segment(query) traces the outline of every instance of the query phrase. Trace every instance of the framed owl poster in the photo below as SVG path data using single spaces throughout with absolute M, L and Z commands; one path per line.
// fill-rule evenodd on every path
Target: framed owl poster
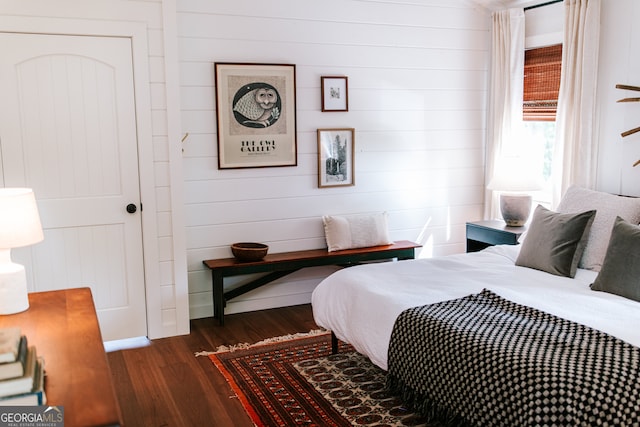
M 295 65 L 287 64 L 219 63 L 215 63 L 215 82 L 217 123 L 218 165 L 219 169 L 288 166 L 297 166 Z

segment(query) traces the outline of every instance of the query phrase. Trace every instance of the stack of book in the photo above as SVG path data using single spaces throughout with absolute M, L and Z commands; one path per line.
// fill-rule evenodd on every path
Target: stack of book
M 26 336 L 22 334 L 19 327 L 0 328 L 0 406 L 43 405 L 47 402 L 44 390 L 44 372 L 43 359 L 38 357 L 35 346 L 29 344 Z

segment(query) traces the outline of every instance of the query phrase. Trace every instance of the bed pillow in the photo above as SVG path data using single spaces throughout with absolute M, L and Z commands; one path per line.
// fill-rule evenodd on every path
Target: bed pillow
M 632 224 L 640 224 L 640 198 L 626 197 L 587 189 L 575 186 L 571 186 L 566 192 L 558 206 L 557 211 L 563 213 L 576 213 L 591 210 L 597 211 L 585 249 L 578 267 L 596 271 L 600 270 L 607 250 L 607 246 L 616 217 L 619 216 Z
M 558 276 L 574 277 L 587 240 L 588 233 L 595 215 L 595 210 L 574 214 L 564 214 L 553 212 L 539 205 L 535 210 L 528 230 L 527 237 L 524 241 L 516 261 L 516 265 L 541 270 Z
M 329 252 L 334 251 L 355 248 L 392 244 L 394 242 L 389 238 L 387 212 L 382 213 L 361 215 L 337 216 L 331 216 L 327 215 L 322 217 L 327 245 Z
M 614 224 L 611 236 L 602 267 L 590 289 L 597 291 L 602 291 L 614 294 L 638 301 L 640 301 L 640 227 L 629 223 L 617 216 Z

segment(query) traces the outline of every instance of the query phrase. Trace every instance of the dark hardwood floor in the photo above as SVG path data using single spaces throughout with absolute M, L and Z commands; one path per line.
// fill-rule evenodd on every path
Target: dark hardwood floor
M 310 304 L 288 307 L 225 316 L 225 326 L 220 327 L 213 318 L 192 320 L 190 335 L 153 340 L 150 346 L 111 352 L 107 355 L 125 426 L 130 427 L 178 426 L 193 427 L 205 426 L 228 427 L 248 427 L 253 425 L 223 377 L 206 356 L 194 357 L 195 352 L 215 350 L 219 346 L 246 342 L 251 343 L 272 337 L 317 329 Z

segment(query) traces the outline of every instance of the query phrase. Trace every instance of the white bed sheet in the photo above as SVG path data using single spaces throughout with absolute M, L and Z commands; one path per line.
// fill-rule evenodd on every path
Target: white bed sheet
M 520 246 L 499 245 L 479 252 L 432 258 L 370 264 L 346 268 L 330 275 L 317 286 L 312 295 L 313 315 L 318 325 L 334 332 L 338 338 L 353 345 L 356 350 L 370 358 L 373 363 L 383 369 L 387 370 L 387 352 L 394 321 L 401 312 L 408 308 L 462 297 L 488 289 L 511 301 L 537 308 L 544 311 L 591 327 L 613 335 L 640 348 L 640 303 L 632 300 L 607 293 L 592 291 L 589 287 L 598 273 L 588 270 L 579 269 L 574 279 L 556 276 L 533 269 L 514 266 Z

